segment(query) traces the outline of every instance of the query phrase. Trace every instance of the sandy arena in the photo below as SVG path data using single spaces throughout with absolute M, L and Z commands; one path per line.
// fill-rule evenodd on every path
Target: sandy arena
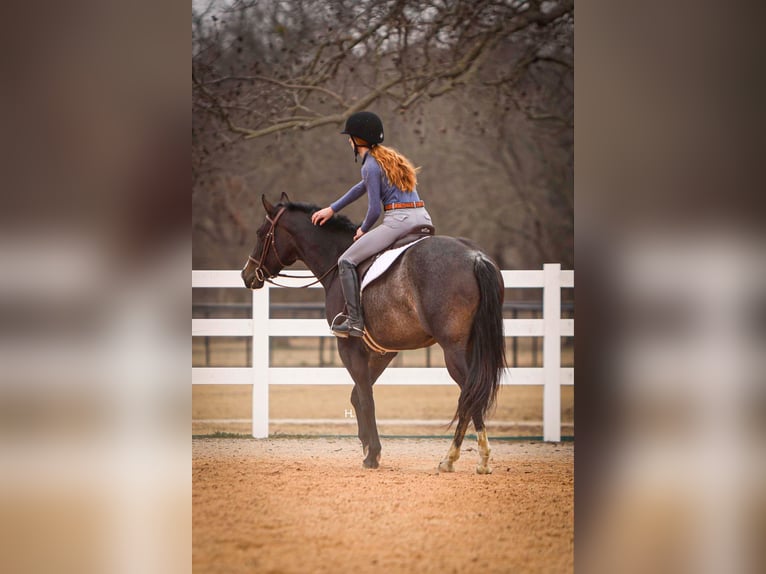
M 478 457 L 475 440 L 467 437 L 454 474 L 439 474 L 434 470 L 449 446 L 449 439 L 384 439 L 380 470 L 363 470 L 362 451 L 357 438 L 297 438 L 247 439 L 197 438 L 193 440 L 193 566 L 196 573 L 340 573 L 344 572 L 439 573 L 564 573 L 573 571 L 573 443 L 552 444 L 529 441 L 491 441 L 493 475 L 483 476 L 474 473 Z

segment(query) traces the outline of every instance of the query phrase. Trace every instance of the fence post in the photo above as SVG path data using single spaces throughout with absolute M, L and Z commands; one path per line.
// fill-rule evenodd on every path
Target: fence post
M 269 434 L 269 346 L 268 323 L 269 315 L 270 287 L 267 283 L 263 288 L 252 291 L 252 322 L 253 326 L 252 341 L 252 375 L 253 379 L 252 396 L 252 437 L 257 438 L 267 438 Z
M 543 351 L 544 384 L 543 401 L 543 440 L 549 442 L 559 442 L 561 438 L 561 408 L 560 387 L 561 337 L 560 330 L 561 320 L 561 286 L 560 282 L 561 270 L 561 264 L 544 264 L 543 311 L 544 330 Z

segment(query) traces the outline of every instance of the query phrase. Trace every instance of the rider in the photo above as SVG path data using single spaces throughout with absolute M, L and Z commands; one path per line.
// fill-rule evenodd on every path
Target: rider
M 368 207 L 365 219 L 356 232 L 353 243 L 338 259 L 340 281 L 348 312 L 346 319 L 341 323 L 332 327 L 334 334 L 340 337 L 362 337 L 364 328 L 361 310 L 359 283 L 356 267 L 361 262 L 386 248 L 415 225 L 431 225 L 431 219 L 416 189 L 416 174 L 418 170 L 409 160 L 392 148 L 380 145 L 384 138 L 382 120 L 372 112 L 364 111 L 350 115 L 341 134 L 349 134 L 349 141 L 354 151 L 355 163 L 360 154 L 362 158 L 361 174 L 363 179 L 331 205 L 312 214 L 312 223 L 322 225 L 336 213 L 366 193 L 368 197 Z M 381 206 L 385 212 L 382 224 L 372 229 L 381 214 Z

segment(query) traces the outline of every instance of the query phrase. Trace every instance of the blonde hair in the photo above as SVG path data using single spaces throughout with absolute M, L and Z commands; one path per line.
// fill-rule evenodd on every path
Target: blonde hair
M 376 145 L 371 148 L 369 152 L 379 164 L 389 181 L 404 192 L 411 192 L 416 189 L 417 179 L 416 175 L 419 171 L 421 167 L 415 167 L 408 159 L 392 148 L 380 145 Z

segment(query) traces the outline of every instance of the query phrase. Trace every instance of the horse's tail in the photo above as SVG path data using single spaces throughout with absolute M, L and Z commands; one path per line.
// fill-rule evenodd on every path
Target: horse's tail
M 477 414 L 485 416 L 494 403 L 500 382 L 506 363 L 502 308 L 504 293 L 504 284 L 499 270 L 487 256 L 479 252 L 474 261 L 474 271 L 479 287 L 479 304 L 473 320 L 467 348 L 468 372 L 460 396 L 452 424 L 459 418 L 469 421 Z

